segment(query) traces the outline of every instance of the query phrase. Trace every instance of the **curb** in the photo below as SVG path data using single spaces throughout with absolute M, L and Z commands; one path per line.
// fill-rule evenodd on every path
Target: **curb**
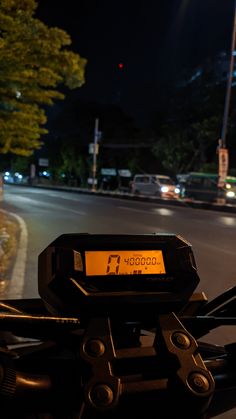
M 9 278 L 7 274 L 7 280 L 4 281 L 5 284 L 4 289 L 4 298 L 22 298 L 24 286 L 25 274 L 26 259 L 27 255 L 28 239 L 28 234 L 26 224 L 24 220 L 19 216 L 15 213 L 9 212 L 1 208 L 0 213 L 4 214 L 8 221 L 10 219 L 15 221 L 18 225 L 19 229 L 15 238 L 17 242 L 17 248 L 15 252 L 9 256 L 11 261 L 12 267 L 9 272 Z

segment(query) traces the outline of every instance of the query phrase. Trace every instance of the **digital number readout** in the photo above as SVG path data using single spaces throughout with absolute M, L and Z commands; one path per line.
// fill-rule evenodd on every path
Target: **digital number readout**
M 155 274 L 166 274 L 162 250 L 118 250 L 120 251 L 113 250 L 111 251 L 85 251 L 85 255 L 86 275 L 89 276 L 123 275 L 132 275 Z

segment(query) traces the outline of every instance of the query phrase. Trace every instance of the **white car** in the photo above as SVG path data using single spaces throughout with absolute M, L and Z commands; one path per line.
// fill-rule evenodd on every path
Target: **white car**
M 158 196 L 164 198 L 179 198 L 179 189 L 176 185 L 174 181 L 170 176 L 158 174 L 136 174 L 131 183 L 131 192 L 135 194 L 150 195 Z

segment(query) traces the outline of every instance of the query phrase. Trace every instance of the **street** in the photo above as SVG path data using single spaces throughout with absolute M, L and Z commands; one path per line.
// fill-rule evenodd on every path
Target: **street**
M 27 232 L 27 249 L 22 291 L 22 298 L 38 297 L 37 278 L 37 258 L 40 252 L 57 237 L 64 233 L 79 233 L 83 232 L 94 233 L 151 233 L 155 232 L 166 233 L 174 233 L 180 235 L 192 244 L 200 278 L 200 283 L 196 291 L 204 291 L 208 298 L 210 300 L 225 290 L 235 285 L 236 275 L 235 254 L 236 214 L 174 206 L 170 206 L 163 200 L 163 205 L 152 203 L 104 197 L 60 191 L 6 185 L 1 208 L 17 215 Z M 212 332 L 204 340 L 220 344 L 231 343 L 236 340 L 235 326 L 220 328 Z M 232 410 L 216 417 L 219 419 L 232 419 L 236 413 L 236 409 Z M 16 298 L 14 287 L 10 287 L 5 298 Z M 11 278 L 15 284 L 20 283 L 20 278 Z M 21 259 L 25 258 L 22 253 Z
M 24 279 L 24 285 L 22 289 L 22 298 L 38 297 L 37 276 L 37 259 L 40 252 L 59 235 L 66 233 L 79 233 L 83 232 L 94 233 L 151 233 L 155 232 L 166 233 L 174 233 L 180 235 L 192 244 L 200 278 L 200 283 L 196 291 L 204 291 L 209 300 L 215 297 L 225 290 L 235 285 L 236 276 L 235 255 L 236 214 L 229 214 L 221 212 L 171 206 L 166 205 L 164 200 L 162 205 L 154 203 L 142 202 L 59 191 L 6 185 L 2 208 L 16 214 L 22 218 L 26 225 L 28 236 L 28 247 Z M 232 327 L 227 327 L 221 334 L 228 342 L 232 342 L 232 333 L 236 334 Z M 10 290 L 6 298 L 15 298 L 14 289 Z
M 229 214 L 221 212 L 171 206 L 165 205 L 165 200 L 162 205 L 154 203 L 134 201 L 59 191 L 6 185 L 2 207 L 20 216 L 26 225 L 28 246 L 23 293 L 22 297 L 29 298 L 38 296 L 37 279 L 37 259 L 40 252 L 59 235 L 66 233 L 154 233 L 152 232 L 178 234 L 192 244 L 200 278 L 200 283 L 196 291 L 204 291 L 209 299 L 214 298 L 222 292 L 235 284 L 236 273 L 235 256 L 236 214 Z M 9 298 L 15 298 L 12 293 Z M 227 339 L 232 339 L 229 335 Z

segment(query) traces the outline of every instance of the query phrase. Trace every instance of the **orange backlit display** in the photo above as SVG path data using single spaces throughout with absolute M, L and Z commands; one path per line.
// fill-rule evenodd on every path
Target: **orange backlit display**
M 86 276 L 125 275 L 132 275 L 155 274 L 166 274 L 162 250 L 107 250 L 109 251 L 86 251 L 85 254 Z

